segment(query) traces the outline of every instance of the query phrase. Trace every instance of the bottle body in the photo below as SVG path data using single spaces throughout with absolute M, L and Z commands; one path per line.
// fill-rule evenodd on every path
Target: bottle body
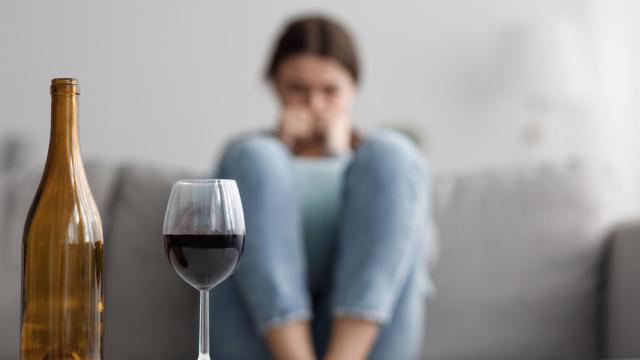
M 103 308 L 102 267 L 103 238 L 100 217 L 88 184 L 80 156 L 77 132 L 77 82 L 73 79 L 54 79 L 52 86 L 52 113 L 50 146 L 44 173 L 26 221 L 23 242 L 21 342 L 20 348 L 22 360 L 43 359 L 88 360 L 101 359 L 102 349 Z

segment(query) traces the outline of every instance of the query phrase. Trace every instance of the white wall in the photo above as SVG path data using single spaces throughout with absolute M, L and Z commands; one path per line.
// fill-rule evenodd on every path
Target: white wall
M 346 21 L 360 42 L 366 73 L 355 115 L 358 126 L 368 129 L 396 122 L 414 127 L 425 138 L 433 167 L 437 170 L 469 168 L 518 160 L 516 135 L 523 123 L 492 100 L 497 52 L 502 31 L 509 24 L 526 22 L 557 14 L 566 14 L 589 26 L 598 23 L 593 1 L 571 0 L 494 0 L 476 1 L 468 0 L 359 2 L 355 0 L 273 1 L 146 1 L 140 0 L 82 1 L 78 0 L 36 1 L 4 0 L 0 5 L 0 137 L 16 133 L 27 137 L 33 149 L 28 157 L 35 166 L 45 159 L 49 127 L 49 80 L 54 77 L 73 76 L 81 80 L 80 125 L 82 149 L 85 157 L 140 161 L 205 170 L 211 167 L 224 142 L 239 133 L 272 125 L 277 111 L 261 73 L 273 39 L 284 19 L 301 11 L 322 10 Z
M 638 159 L 640 152 L 640 142 L 636 140 L 640 135 L 640 70 L 638 66 L 640 62 L 640 2 L 633 0 L 621 0 L 615 1 L 595 0 L 588 14 L 593 31 L 599 83 L 598 89 L 599 107 L 596 117 L 600 153 L 611 165 L 620 180 L 623 205 L 630 214 L 640 213 L 640 163 Z

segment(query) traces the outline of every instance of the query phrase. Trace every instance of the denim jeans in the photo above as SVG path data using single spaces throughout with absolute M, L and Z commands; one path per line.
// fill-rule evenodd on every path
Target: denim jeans
M 279 140 L 269 135 L 254 135 L 237 141 L 228 148 L 218 170 L 218 177 L 236 179 L 244 206 L 247 237 L 244 255 L 235 274 L 212 291 L 211 310 L 211 335 L 213 356 L 218 359 L 269 359 L 270 355 L 262 333 L 271 328 L 293 320 L 312 320 L 313 341 L 320 358 L 328 345 L 331 320 L 337 316 L 355 317 L 380 323 L 381 331 L 370 353 L 370 359 L 414 360 L 420 357 L 425 323 L 424 286 L 426 282 L 424 245 L 429 214 L 429 185 L 423 159 L 411 141 L 399 133 L 384 131 L 365 139 L 354 152 L 344 176 L 341 212 L 335 251 L 329 260 L 332 265 L 325 290 L 310 292 L 303 236 L 301 207 L 293 169 L 293 156 Z

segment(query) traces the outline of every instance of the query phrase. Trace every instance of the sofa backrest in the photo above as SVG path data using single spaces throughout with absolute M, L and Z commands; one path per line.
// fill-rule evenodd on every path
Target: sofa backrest
M 163 173 L 149 168 L 128 166 L 120 171 L 113 195 L 115 201 L 109 212 L 105 244 L 105 325 L 104 354 L 106 359 L 181 359 L 197 353 L 197 291 L 182 281 L 172 269 L 164 253 L 162 238 L 162 225 L 168 196 L 173 182 L 186 176 Z
M 181 280 L 172 270 L 164 255 L 161 232 L 165 206 L 172 183 L 183 176 L 178 173 L 168 173 L 141 166 L 125 166 L 117 168 L 103 164 L 89 162 L 86 167 L 87 176 L 103 222 L 105 241 L 104 253 L 105 259 L 105 313 L 104 356 L 110 359 L 177 359 L 196 352 L 197 292 Z M 0 271 L 0 359 L 18 359 L 19 339 L 21 242 L 24 222 L 41 176 L 41 169 L 0 178 Z
M 495 171 L 436 178 L 435 217 L 440 239 L 440 255 L 434 274 L 437 295 L 428 304 L 428 328 L 425 352 L 427 359 L 476 359 L 595 358 L 599 340 L 597 323 L 600 282 L 599 267 L 607 222 L 609 190 L 606 178 L 581 166 L 569 166 L 513 171 Z M 105 226 L 105 359 L 177 359 L 196 352 L 197 294 L 172 271 L 163 253 L 161 234 L 164 211 L 171 184 L 185 174 L 164 172 L 138 166 L 113 167 L 88 163 L 87 174 Z M 20 244 L 24 220 L 40 177 L 39 170 L 26 175 L 0 178 L 0 360 L 17 358 L 20 300 Z
M 427 313 L 428 323 L 426 350 L 427 359 L 524 359 L 595 358 L 599 346 L 598 317 L 599 312 L 600 270 L 606 231 L 609 221 L 611 192 L 608 176 L 577 164 L 561 167 L 543 167 L 525 170 L 494 171 L 438 178 L 436 182 L 435 219 L 439 234 L 440 254 L 434 274 L 436 296 L 429 304 Z

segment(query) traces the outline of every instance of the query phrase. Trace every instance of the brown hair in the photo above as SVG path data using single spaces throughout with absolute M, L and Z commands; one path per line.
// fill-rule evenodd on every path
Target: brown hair
M 269 81 L 274 79 L 281 63 L 287 58 L 295 55 L 308 54 L 316 55 L 334 60 L 341 64 L 350 74 L 357 85 L 359 78 L 359 63 L 356 48 L 353 40 L 347 30 L 337 22 L 322 16 L 317 15 L 297 18 L 289 22 L 279 37 L 265 75 Z

